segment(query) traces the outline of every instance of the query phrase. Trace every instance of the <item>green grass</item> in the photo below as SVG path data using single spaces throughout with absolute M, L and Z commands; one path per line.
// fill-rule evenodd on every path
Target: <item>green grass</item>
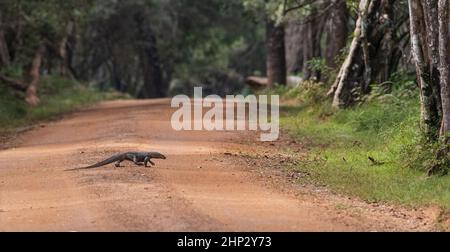
M 309 144 L 308 159 L 292 169 L 310 174 L 309 178 L 313 183 L 324 185 L 337 192 L 358 197 L 370 202 L 385 202 L 396 203 L 408 206 L 416 206 L 437 205 L 446 210 L 450 209 L 450 176 L 426 176 L 426 169 L 432 161 L 437 146 L 425 144 L 419 129 L 419 116 L 420 110 L 418 97 L 415 91 L 406 89 L 394 90 L 393 94 L 376 97 L 358 106 L 344 110 L 336 110 L 330 107 L 330 101 L 325 98 L 323 90 L 311 90 L 307 89 L 292 91 L 281 90 L 282 97 L 286 97 L 290 93 L 294 93 L 299 105 L 281 106 L 281 127 L 286 128 L 291 136 Z M 368 156 L 372 157 L 383 165 L 373 165 Z M 315 100 L 310 97 L 322 97 Z M 307 94 L 309 92 L 317 95 Z
M 125 95 L 115 92 L 100 92 L 92 88 L 88 88 L 80 84 L 68 79 L 52 76 L 47 76 L 42 78 L 39 88 L 39 95 L 41 102 L 37 107 L 30 107 L 24 102 L 23 95 L 5 87 L 0 84 L 0 132 L 6 133 L 16 128 L 25 126 L 42 121 L 53 119 L 61 115 L 75 110 L 81 107 L 90 105 L 102 100 L 121 98 L 125 98 Z

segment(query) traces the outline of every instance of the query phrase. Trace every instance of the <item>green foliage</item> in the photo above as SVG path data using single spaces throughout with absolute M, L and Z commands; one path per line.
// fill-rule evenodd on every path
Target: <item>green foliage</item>
M 17 78 L 20 79 L 23 75 L 23 69 L 18 67 L 10 66 L 6 67 L 0 68 L 0 73 L 5 74 L 3 75 L 9 76 L 13 78 Z
M 346 110 L 334 110 L 329 103 L 313 97 L 320 97 L 316 92 L 322 92 L 317 90 L 306 96 L 307 91 L 299 89 L 295 91 L 289 90 L 283 90 L 282 95 L 284 100 L 288 99 L 288 94 L 296 93 L 295 97 L 302 97 L 302 104 L 293 106 L 283 106 L 281 113 L 281 124 L 293 137 L 301 139 L 308 149 L 308 158 L 292 169 L 308 174 L 311 182 L 327 186 L 335 191 L 360 197 L 371 202 L 394 202 L 411 206 L 436 204 L 445 208 L 450 208 L 450 176 L 436 176 L 428 177 L 426 171 L 435 166 L 444 167 L 435 174 L 445 174 L 448 163 L 448 158 L 439 155 L 440 151 L 448 147 L 438 143 L 431 143 L 424 140 L 419 129 L 419 119 L 420 109 L 417 91 L 411 80 L 404 74 L 395 74 L 391 86 L 392 92 L 388 95 L 384 94 L 376 96 L 365 103 Z M 373 158 L 377 163 L 370 161 L 368 157 Z
M 337 74 L 337 71 L 338 69 L 327 66 L 325 59 L 321 58 L 314 58 L 309 61 L 308 62 L 312 70 L 316 71 L 320 71 L 320 72 L 323 76 L 324 79 L 329 80 L 334 80 Z
M 281 96 L 282 98 L 291 100 L 292 98 L 303 107 L 311 105 L 320 106 L 327 103 L 328 98 L 326 97 L 326 93 L 327 87 L 323 83 L 312 80 L 307 80 L 302 82 L 299 86 L 295 87 L 290 87 L 282 85 L 277 86 L 271 90 L 266 90 L 263 92 L 270 94 L 276 94 Z
M 205 86 L 205 92 L 211 90 L 218 94 L 230 94 L 239 92 L 242 87 L 244 77 L 265 69 L 265 61 L 264 42 L 265 36 L 264 23 L 255 22 L 245 9 L 241 0 L 210 0 L 206 2 L 202 0 L 145 0 L 125 1 L 105 0 L 95 2 L 88 16 L 85 29 L 97 31 L 86 33 L 85 39 L 87 46 L 83 56 L 88 59 L 94 54 L 99 56 L 92 68 L 101 65 L 109 67 L 110 54 L 115 59 L 113 63 L 116 76 L 103 82 L 107 86 L 118 83 L 117 79 L 126 84 L 126 91 L 133 94 L 137 93 L 142 86 L 142 78 L 136 78 L 136 70 L 141 69 L 140 52 L 136 51 L 135 30 L 135 13 L 145 16 L 156 40 L 160 65 L 164 81 L 170 83 L 169 95 L 175 95 L 180 93 L 191 94 L 194 86 Z M 89 79 L 90 75 L 96 73 L 88 67 L 83 73 L 87 73 L 85 79 Z M 98 47 L 98 41 L 105 41 L 106 47 Z
M 193 91 L 191 87 L 201 85 L 208 90 L 214 90 L 216 94 L 238 93 L 242 87 L 242 77 L 251 75 L 256 71 L 262 72 L 265 68 L 265 27 L 263 22 L 254 22 L 252 18 L 244 8 L 241 1 L 234 0 L 228 1 L 214 0 L 205 5 L 203 1 L 173 1 L 174 6 L 166 7 L 177 14 L 170 20 L 164 22 L 177 23 L 175 36 L 170 38 L 173 43 L 160 43 L 163 64 L 173 68 L 173 82 L 171 86 L 182 84 L 185 88 L 175 88 L 171 94 L 176 94 L 180 91 L 189 94 Z M 158 38 L 167 39 L 167 28 L 161 30 L 157 27 Z
M 428 141 L 421 136 L 419 136 L 416 142 L 404 146 L 400 154 L 400 156 L 406 167 L 408 167 L 421 172 L 426 172 L 430 175 L 446 175 L 450 167 L 448 155 L 441 155 L 442 151 L 449 150 L 448 145 L 441 143 L 443 142 Z
M 404 72 L 397 72 L 392 75 L 389 81 L 383 82 L 385 83 L 373 84 L 371 86 L 371 93 L 365 97 L 363 97 L 363 101 L 370 101 L 374 99 L 378 99 L 380 101 L 389 100 L 393 102 L 401 103 L 403 99 L 419 99 L 417 91 L 417 84 L 413 80 L 415 76 Z
M 245 9 L 252 13 L 255 18 L 265 21 L 267 19 L 272 20 L 278 23 L 284 22 L 286 18 L 291 17 L 303 17 L 309 15 L 312 8 L 318 7 L 314 4 L 320 4 L 320 1 L 311 1 L 310 3 L 293 0 L 273 0 L 269 1 L 263 0 L 243 0 L 242 2 Z
M 0 128 L 9 127 L 16 127 L 16 122 L 22 118 L 26 115 L 26 107 L 24 103 L 21 99 L 17 98 L 15 93 L 11 90 L 0 84 Z
M 358 14 L 359 10 L 359 2 L 361 1 L 357 0 L 346 0 L 346 3 L 348 7 L 351 14 L 355 16 Z
M 267 1 L 263 0 L 244 0 L 243 3 L 244 6 L 247 10 L 252 11 L 254 16 L 263 19 L 267 17 L 272 20 L 277 21 L 275 22 L 280 22 L 284 15 L 283 10 L 284 4 L 284 0 Z
M 5 0 L 0 3 L 1 14 L 2 20 L 0 20 L 6 28 L 6 31 L 17 37 L 15 42 L 17 47 L 18 52 L 15 52 L 13 63 L 15 68 L 22 68 L 28 65 L 37 48 L 42 45 L 46 45 L 50 48 L 60 42 L 66 31 L 67 24 L 71 21 L 77 21 L 81 19 L 86 9 L 90 4 L 91 0 L 75 0 L 59 1 L 55 0 L 47 1 L 23 1 Z

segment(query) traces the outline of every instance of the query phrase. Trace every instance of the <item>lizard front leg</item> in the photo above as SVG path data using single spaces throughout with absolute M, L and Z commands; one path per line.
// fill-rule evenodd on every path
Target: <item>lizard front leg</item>
M 145 167 L 148 167 L 148 163 L 153 164 L 151 165 L 155 165 L 155 163 L 154 163 L 149 159 L 151 158 L 147 156 L 144 160 L 144 163 Z

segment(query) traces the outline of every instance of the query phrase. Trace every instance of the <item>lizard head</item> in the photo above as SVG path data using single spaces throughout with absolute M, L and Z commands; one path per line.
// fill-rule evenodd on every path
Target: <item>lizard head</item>
M 148 153 L 151 158 L 162 159 L 166 159 L 166 157 L 162 154 L 158 152 L 150 152 Z

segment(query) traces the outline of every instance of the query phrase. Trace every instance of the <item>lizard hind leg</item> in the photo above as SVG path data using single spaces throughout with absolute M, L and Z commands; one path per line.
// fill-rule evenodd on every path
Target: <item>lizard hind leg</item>
M 120 167 L 121 161 L 120 160 L 115 163 L 115 167 Z
M 132 160 L 134 164 L 139 166 L 140 165 L 142 164 L 139 162 L 137 157 L 135 155 Z

